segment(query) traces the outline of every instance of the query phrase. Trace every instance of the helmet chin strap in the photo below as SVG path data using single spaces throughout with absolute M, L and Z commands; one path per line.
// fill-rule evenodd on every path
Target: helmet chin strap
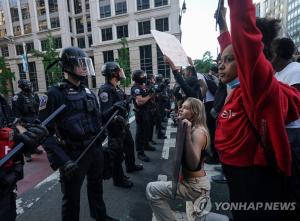
M 79 76 L 75 74 L 72 72 L 65 70 L 63 71 L 73 78 L 72 80 L 78 81 L 78 82 L 82 81 L 87 77 L 85 76 Z

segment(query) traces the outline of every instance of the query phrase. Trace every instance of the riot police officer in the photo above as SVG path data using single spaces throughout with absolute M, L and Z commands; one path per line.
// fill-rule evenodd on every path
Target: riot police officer
M 163 93 L 165 86 L 163 83 L 163 77 L 161 74 L 157 74 L 155 78 L 155 90 L 158 92 L 156 96 L 156 113 L 157 115 L 156 120 L 157 138 L 160 139 L 166 139 L 166 137 L 163 132 L 162 130 L 165 129 L 162 124 L 164 116 L 164 105 L 165 97 Z
M 60 54 L 59 64 L 63 69 L 65 78 L 61 84 L 52 87 L 47 91 L 48 99 L 43 115 L 47 116 L 64 103 L 66 105 L 65 109 L 48 128 L 51 135 L 45 140 L 44 147 L 47 153 L 50 165 L 54 170 L 59 169 L 61 182 L 61 190 L 63 195 L 62 204 L 62 221 L 79 221 L 80 201 L 80 190 L 86 176 L 87 178 L 87 193 L 89 200 L 90 216 L 98 221 L 116 220 L 106 215 L 105 205 L 103 199 L 103 188 L 102 184 L 103 168 L 103 154 L 101 140 L 96 141 L 91 149 L 90 148 L 79 162 L 75 161 L 81 154 L 100 130 L 101 126 L 101 114 L 99 108 L 99 104 L 94 93 L 80 83 L 88 76 L 95 74 L 92 62 L 91 60 L 82 49 L 74 47 L 63 48 Z
M 130 142 L 131 133 L 129 129 L 129 124 L 127 120 L 129 113 L 129 104 L 126 100 L 126 95 L 123 90 L 122 91 L 118 85 L 121 79 L 125 79 L 125 75 L 123 71 L 120 67 L 116 62 L 106 62 L 102 67 L 102 74 L 105 78 L 105 84 L 101 86 L 98 94 L 102 113 L 111 112 L 112 109 L 119 109 L 118 115 L 113 121 L 108 128 L 108 147 L 116 153 L 115 155 L 112 178 L 115 186 L 127 188 L 131 188 L 133 184 L 124 174 L 122 164 L 124 157 L 125 152 L 126 158 L 125 156 L 127 171 L 131 172 L 143 169 L 142 165 L 135 165 L 134 147 L 134 143 Z M 104 119 L 105 122 L 107 119 Z
M 34 147 L 46 136 L 48 132 L 46 128 L 42 125 L 32 124 L 28 125 L 27 131 L 21 134 L 15 127 L 14 129 L 11 127 L 13 119 L 12 113 L 9 106 L 4 98 L 0 94 L 0 160 L 9 152 L 9 150 L 13 149 L 16 143 L 21 142 L 26 143 L 25 147 Z M 1 220 L 10 221 L 14 221 L 16 218 L 16 195 L 14 191 L 16 189 L 16 185 L 17 181 L 23 178 L 23 165 L 24 163 L 22 155 L 22 150 L 20 153 L 16 155 L 10 160 L 0 167 L 0 214 Z
M 14 116 L 20 119 L 22 123 L 26 124 L 27 123 L 31 123 L 38 119 L 39 109 L 39 105 L 40 101 L 38 95 L 32 92 L 32 85 L 30 81 L 25 79 L 22 79 L 18 81 L 18 87 L 22 90 L 12 98 L 12 109 Z M 31 153 L 25 153 L 26 160 L 27 162 L 31 162 L 32 160 Z M 33 152 L 38 154 L 42 154 L 44 152 L 36 148 Z
M 154 97 L 154 93 L 153 89 L 147 90 L 145 85 L 146 81 L 146 77 L 143 70 L 135 70 L 132 75 L 132 79 L 135 83 L 131 89 L 131 94 L 134 98 L 134 107 L 136 123 L 136 135 L 135 139 L 136 145 L 136 149 L 138 153 L 138 158 L 145 162 L 149 162 L 150 158 L 145 154 L 144 150 L 156 150 L 149 146 L 149 137 L 150 139 L 149 133 L 151 126 L 151 121 L 150 117 L 149 108 L 150 100 Z

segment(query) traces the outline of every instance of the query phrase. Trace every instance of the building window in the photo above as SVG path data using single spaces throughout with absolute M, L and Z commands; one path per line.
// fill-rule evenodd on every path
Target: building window
M 20 1 L 21 9 L 22 19 L 25 20 L 30 19 L 30 15 L 29 8 L 28 0 L 22 0 Z
M 75 14 L 78 14 L 82 12 L 82 7 L 81 0 L 74 0 L 74 8 Z
M 109 62 L 113 62 L 114 60 L 114 55 L 113 50 L 109 50 L 111 51 L 103 51 L 103 53 L 104 63 Z
M 17 36 L 21 35 L 21 29 L 19 25 L 15 26 L 14 25 L 13 30 L 14 36 Z
M 143 70 L 148 74 L 152 74 L 153 70 L 152 65 L 152 46 L 150 45 L 146 45 L 144 46 L 140 46 L 139 48 L 140 54 L 140 58 L 141 70 Z
M 96 76 L 91 75 L 93 76 L 91 76 L 92 82 L 92 88 L 96 88 Z
M 78 47 L 81 48 L 85 48 L 85 39 L 83 36 L 82 38 L 78 38 L 77 41 Z
M 23 28 L 24 26 L 24 34 L 28 34 L 32 32 L 31 26 L 30 22 L 29 24 L 24 24 Z
M 38 85 L 37 74 L 35 62 L 29 62 L 28 65 L 29 75 L 29 79 L 32 84 L 33 90 L 34 91 L 38 91 Z
M 89 0 L 85 0 L 85 5 L 86 11 L 89 11 L 90 7 Z
M 16 22 L 19 21 L 18 5 L 16 0 L 11 0 L 9 1 L 11 16 L 12 22 Z
M 151 22 L 149 21 L 144 21 L 142 22 L 138 22 L 138 27 L 139 35 L 141 35 L 150 34 L 151 32 Z
M 84 33 L 84 31 L 83 18 L 77 18 L 76 21 L 76 31 L 77 35 L 79 33 Z
M 127 13 L 127 5 L 126 0 L 115 0 L 115 11 L 116 15 L 124 14 Z
M 23 45 L 16 45 L 16 53 L 17 55 L 21 55 L 24 54 Z
M 4 26 L 3 28 L 5 28 L 5 20 L 4 12 L 3 1 L 0 1 L 0 26 Z
M 53 17 L 55 18 L 50 18 L 51 28 L 54 29 L 55 28 L 59 28 L 60 26 L 60 24 L 59 17 Z
M 72 26 L 72 19 L 73 18 L 69 17 L 69 25 L 70 31 L 71 33 L 73 29 Z
M 26 73 L 24 71 L 23 67 L 23 63 L 19 64 L 18 63 L 18 67 L 20 79 L 26 79 Z
M 53 41 L 53 46 L 55 49 L 59 49 L 62 48 L 62 42 L 61 37 L 56 37 L 58 38 L 54 38 Z
M 41 45 L 42 51 L 46 51 L 48 48 L 48 41 L 46 40 L 41 40 Z
M 167 16 L 166 18 L 156 19 L 155 23 L 156 25 L 156 30 L 164 32 L 165 31 L 169 31 L 169 20 Z
M 48 28 L 47 20 L 42 20 L 40 21 L 39 22 L 39 30 L 41 31 L 49 29 Z
M 150 1 L 148 0 L 137 0 L 137 10 L 139 10 L 137 11 L 146 9 L 150 8 Z
M 170 69 L 169 65 L 167 65 L 165 64 L 163 54 L 158 46 L 159 45 L 156 45 L 157 49 L 157 62 L 158 74 L 162 74 L 165 78 L 170 78 Z
M 1 48 L 1 53 L 3 57 L 9 57 L 9 53 L 8 46 L 4 46 L 2 47 Z
M 58 12 L 58 5 L 57 0 L 48 0 L 49 8 L 49 13 L 53 13 Z
M 112 28 L 106 28 L 101 30 L 102 36 L 102 41 L 114 40 L 113 39 L 112 32 Z
M 68 12 L 71 12 L 70 7 L 70 0 L 67 0 L 67 4 Z
M 29 42 L 25 44 L 26 46 L 26 52 L 29 53 L 33 51 L 34 49 L 34 43 L 33 42 Z
M 91 32 L 91 20 L 90 16 L 87 16 L 86 19 L 87 27 L 87 31 L 90 32 Z
M 161 6 L 168 5 L 168 0 L 155 0 L 155 7 L 160 7 Z
M 110 0 L 100 0 L 99 4 L 100 10 L 100 18 L 110 17 L 111 15 L 111 11 Z
M 71 38 L 71 46 L 74 46 L 74 42 L 75 40 L 72 36 Z
M 121 26 L 117 26 L 117 38 L 119 39 L 124 37 L 128 37 L 128 25 L 123 25 Z
M 46 15 L 45 1 L 43 0 L 36 0 L 36 4 L 38 6 L 36 6 L 37 8 L 38 16 Z
M 90 48 L 93 43 L 93 39 L 91 35 L 87 37 L 89 38 L 88 39 L 89 46 Z

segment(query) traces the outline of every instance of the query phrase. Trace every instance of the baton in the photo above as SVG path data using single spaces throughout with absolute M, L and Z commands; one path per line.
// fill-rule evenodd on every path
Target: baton
M 0 167 L 13 157 L 15 154 L 23 148 L 24 144 L 23 141 L 16 146 L 6 155 L 0 160 Z M 42 122 L 41 124 L 45 126 L 51 121 L 59 114 L 61 113 L 61 112 L 66 106 L 67 105 L 63 104 L 57 109 Z
M 216 32 L 217 30 L 219 19 L 219 18 L 221 11 L 221 7 L 224 3 L 224 0 L 219 0 L 218 5 L 216 16 Z
M 90 143 L 87 147 L 76 160 L 76 161 L 74 162 L 78 164 L 79 162 L 84 156 L 88 151 L 94 144 L 102 134 L 107 127 L 116 115 L 118 114 L 119 110 L 116 110 L 106 123 L 104 126 L 105 127 L 102 127 L 100 131 L 96 136 Z

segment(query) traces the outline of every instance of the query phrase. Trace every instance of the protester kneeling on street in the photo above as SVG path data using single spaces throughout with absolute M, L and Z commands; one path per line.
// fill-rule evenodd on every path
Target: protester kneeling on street
M 183 156 L 181 164 L 182 166 L 182 179 L 178 184 L 176 197 L 180 199 L 186 200 L 194 202 L 201 197 L 209 200 L 210 188 L 210 182 L 203 168 L 204 164 L 203 158 L 205 148 L 209 145 L 210 141 L 209 133 L 207 128 L 206 121 L 205 108 L 202 102 L 198 99 L 192 98 L 188 98 L 183 104 L 179 111 L 178 119 L 182 121 L 182 123 L 187 125 L 187 128 L 185 140 L 185 145 L 183 151 Z M 176 220 L 168 203 L 167 200 L 172 199 L 172 181 L 158 181 L 149 183 L 146 188 L 146 194 L 156 218 L 159 221 Z

